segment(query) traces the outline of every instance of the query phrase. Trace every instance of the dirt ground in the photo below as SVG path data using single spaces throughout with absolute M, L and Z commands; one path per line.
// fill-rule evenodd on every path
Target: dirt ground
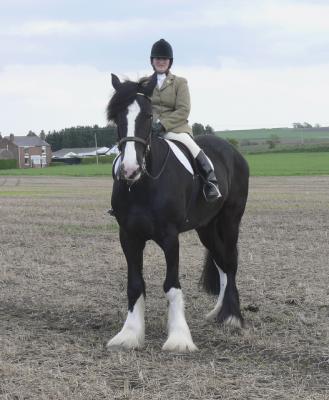
M 204 253 L 195 232 L 181 235 L 181 282 L 185 296 L 187 320 L 199 351 L 192 354 L 170 354 L 160 351 L 166 337 L 166 301 L 162 289 L 165 270 L 164 256 L 153 243 L 148 243 L 145 254 L 145 276 L 147 288 L 146 317 L 146 346 L 142 351 L 108 352 L 105 347 L 107 340 L 120 330 L 126 315 L 126 267 L 118 239 L 118 229 L 114 219 L 106 213 L 110 203 L 111 178 L 0 177 L 0 399 L 171 399 L 290 399 L 329 399 L 329 284 L 328 271 L 329 249 L 329 176 L 313 177 L 252 178 L 248 205 L 241 228 L 238 282 L 243 313 L 248 326 L 241 332 L 207 322 L 203 316 L 214 306 L 215 298 L 204 294 L 198 287 Z

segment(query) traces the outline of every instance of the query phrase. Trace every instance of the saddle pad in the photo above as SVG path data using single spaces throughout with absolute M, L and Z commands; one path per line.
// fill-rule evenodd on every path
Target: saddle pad
M 169 140 L 165 139 L 163 139 L 167 142 L 171 149 L 174 154 L 179 161 L 186 169 L 189 172 L 193 175 L 194 175 L 194 172 L 189 160 L 188 159 L 185 155 L 179 148 L 176 144 Z

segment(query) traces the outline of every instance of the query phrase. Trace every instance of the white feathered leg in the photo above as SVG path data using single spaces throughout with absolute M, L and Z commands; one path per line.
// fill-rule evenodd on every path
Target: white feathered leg
M 120 347 L 128 349 L 133 349 L 140 348 L 144 345 L 145 331 L 145 323 L 144 319 L 145 303 L 144 297 L 142 294 L 138 299 L 134 306 L 132 311 L 128 311 L 128 315 L 123 327 L 119 333 L 110 340 L 107 344 L 107 348 L 116 347 Z
M 170 351 L 185 352 L 191 352 L 197 350 L 197 348 L 193 342 L 190 331 L 185 318 L 183 297 L 182 290 L 175 288 L 171 288 L 166 294 L 167 298 L 169 302 L 168 315 L 168 337 L 162 348 L 164 350 Z

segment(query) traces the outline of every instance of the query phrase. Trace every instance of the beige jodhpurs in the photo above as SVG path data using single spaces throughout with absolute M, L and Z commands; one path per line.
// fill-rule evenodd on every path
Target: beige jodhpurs
M 188 133 L 177 133 L 169 132 L 163 135 L 164 138 L 178 141 L 184 144 L 190 151 L 193 157 L 196 158 L 199 153 L 201 149 L 192 138 Z

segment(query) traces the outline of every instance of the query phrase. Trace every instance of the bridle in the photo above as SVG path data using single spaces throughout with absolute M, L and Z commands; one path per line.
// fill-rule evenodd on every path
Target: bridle
M 157 180 L 161 176 L 166 166 L 170 153 L 170 147 L 167 143 L 168 148 L 166 156 L 160 170 L 157 175 L 152 175 L 147 169 L 145 159 L 150 150 L 150 144 L 152 131 L 152 127 L 148 134 L 146 139 L 144 139 L 134 136 L 125 137 L 120 139 L 118 143 L 118 148 L 122 153 L 122 146 L 128 142 L 133 142 L 142 144 L 144 147 L 144 159 L 142 167 L 142 172 L 146 174 L 150 179 Z M 136 96 L 144 96 L 151 103 L 151 98 L 143 93 L 137 92 Z M 150 116 L 151 120 L 152 120 L 152 115 Z
M 146 151 L 149 147 L 150 143 L 151 132 L 151 128 L 150 131 L 148 134 L 146 139 L 144 139 L 134 136 L 130 136 L 122 138 L 120 140 L 118 143 L 118 148 L 121 152 L 124 144 L 125 144 L 128 142 L 134 142 L 142 144 Z M 151 98 L 143 93 L 139 92 L 137 92 L 136 96 L 143 96 L 150 102 L 151 102 Z M 152 115 L 150 118 L 152 119 Z

